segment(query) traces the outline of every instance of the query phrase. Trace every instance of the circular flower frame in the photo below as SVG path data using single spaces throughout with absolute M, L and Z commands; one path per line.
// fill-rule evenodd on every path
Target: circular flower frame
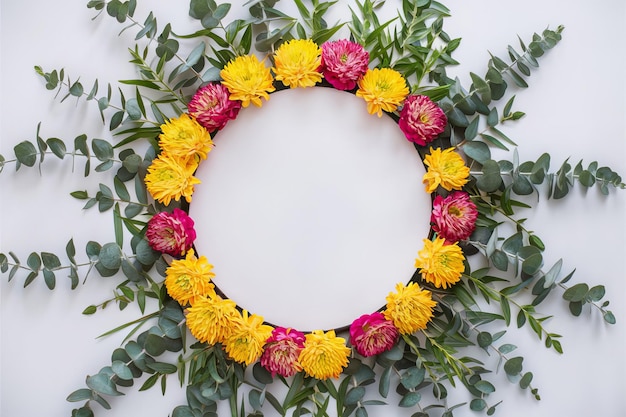
M 274 65 L 271 69 L 253 55 L 240 56 L 230 61 L 220 73 L 222 82 L 203 85 L 190 100 L 187 113 L 164 124 L 159 139 L 160 153 L 148 168 L 145 182 L 153 198 L 166 207 L 174 200 L 191 203 L 194 184 L 199 182 L 193 175 L 202 160 L 206 159 L 213 145 L 211 138 L 243 109 L 251 105 L 261 107 L 263 100 L 269 100 L 272 92 L 286 88 L 303 88 L 321 85 L 351 92 L 365 101 L 368 112 L 379 117 L 398 111 L 397 123 L 408 140 L 415 143 L 421 154 L 445 129 L 448 120 L 442 110 L 426 95 L 410 95 L 406 80 L 399 72 L 389 68 L 369 69 L 369 53 L 360 45 L 346 39 L 326 42 L 319 46 L 309 39 L 294 39 L 281 44 L 270 59 Z M 435 304 L 430 291 L 413 282 L 396 285 L 396 292 L 388 294 L 386 306 L 379 312 L 364 314 L 350 325 L 350 342 L 336 335 L 338 329 L 318 329 L 305 334 L 296 329 L 267 325 L 261 316 L 240 309 L 212 284 L 212 266 L 204 256 L 198 258 L 190 245 L 195 237 L 193 229 L 181 237 L 171 224 L 153 223 L 148 228 L 147 239 L 155 251 L 163 247 L 166 239 L 174 248 L 161 252 L 187 254 L 183 259 L 174 259 L 166 270 L 165 284 L 169 295 L 187 309 L 187 327 L 198 341 L 212 345 L 219 343 L 234 361 L 249 365 L 260 360 L 261 365 L 274 376 L 290 377 L 301 370 L 307 376 L 322 380 L 339 377 L 349 362 L 352 346 L 363 356 L 378 355 L 393 348 L 401 335 L 408 335 L 424 329 L 432 318 Z M 469 178 L 469 171 L 460 155 L 450 147 L 443 151 L 438 148 L 425 155 L 424 162 L 428 169 L 423 181 L 427 192 L 432 193 L 440 189 L 445 193 L 456 190 L 454 195 L 437 198 L 437 208 L 431 216 L 437 231 L 433 241 L 424 238 L 425 246 L 415 261 L 424 282 L 445 290 L 459 280 L 465 268 L 465 258 L 458 242 L 469 238 L 475 227 L 478 212 L 468 193 L 460 191 Z M 182 220 L 177 208 L 172 214 Z M 187 216 L 185 222 L 194 222 Z

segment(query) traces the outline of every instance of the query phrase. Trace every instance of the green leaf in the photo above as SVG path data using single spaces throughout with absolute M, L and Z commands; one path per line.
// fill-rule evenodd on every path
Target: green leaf
M 488 406 L 484 399 L 475 398 L 477 399 L 473 399 L 470 403 L 470 409 L 473 411 L 481 411 Z
M 563 293 L 563 297 L 566 301 L 575 302 L 579 302 L 584 300 L 589 290 L 588 284 L 583 283 L 579 283 L 569 288 Z
M 101 161 L 107 161 L 113 158 L 114 154 L 113 148 L 111 144 L 107 141 L 100 139 L 93 139 L 92 144 L 92 148 L 95 156 Z
M 421 399 L 421 394 L 418 392 L 409 392 L 403 396 L 399 403 L 399 407 L 407 408 L 415 406 Z
M 44 281 L 47 287 L 51 290 L 55 289 L 56 281 L 56 277 L 54 272 L 48 269 L 43 269 L 42 271 L 44 279 Z
M 492 97 L 491 95 L 491 91 L 487 82 L 474 73 L 469 73 L 473 83 L 473 87 L 480 96 L 484 104 L 488 105 L 491 101 Z
M 70 394 L 66 399 L 66 401 L 71 402 L 76 402 L 88 400 L 92 399 L 92 392 L 91 390 L 86 388 L 82 388 L 75 391 Z
M 610 311 L 606 311 L 603 316 L 604 320 L 608 323 L 611 324 L 615 324 L 616 322 L 616 320 L 614 314 Z
M 602 285 L 598 285 L 591 288 L 586 295 L 586 298 L 593 302 L 596 302 L 601 300 L 604 296 L 606 291 L 605 292 L 605 287 Z
M 48 146 L 55 156 L 56 156 L 60 159 L 63 159 L 66 153 L 66 147 L 65 143 L 61 140 L 57 138 L 49 138 L 46 142 Z
M 425 375 L 425 368 L 421 367 L 420 368 L 412 367 L 403 372 L 400 378 L 400 383 L 408 390 L 414 389 L 424 381 Z
M 124 362 L 120 361 L 113 361 L 112 364 L 112 369 L 115 374 L 120 378 L 126 380 L 131 380 L 133 379 L 133 375 L 130 369 Z
M 125 110 L 131 120 L 137 120 L 141 119 L 142 115 L 141 105 L 140 107 L 139 102 L 136 98 L 131 98 L 126 101 L 126 103 Z
M 14 148 L 15 155 L 19 163 L 31 167 L 36 163 L 37 159 L 38 151 L 32 143 L 28 141 L 23 141 L 16 145 Z
M 493 340 L 492 335 L 488 332 L 480 332 L 477 337 L 477 342 L 480 347 L 485 348 L 492 344 Z
M 122 259 L 122 253 L 120 248 L 117 243 L 106 243 L 102 248 L 99 253 L 99 260 L 105 268 L 113 270 L 119 269 L 121 265 Z
M 253 375 L 256 381 L 257 381 L 265 385 L 273 383 L 273 379 L 272 374 L 268 371 L 262 366 L 261 366 L 259 362 L 256 362 L 253 367 Z
M 161 362 L 153 362 L 151 363 L 147 363 L 147 367 L 152 370 L 159 373 L 160 374 L 172 374 L 176 372 L 177 372 L 178 368 L 174 365 L 169 363 Z
M 32 252 L 27 259 L 27 264 L 30 268 L 30 269 L 34 271 L 38 271 L 41 267 L 41 260 L 40 256 L 36 253 Z
M 523 389 L 525 389 L 529 387 L 531 382 L 533 378 L 533 374 L 530 372 L 526 372 L 521 379 L 519 383 L 520 387 Z
M 514 376 L 518 375 L 521 373 L 522 369 L 523 357 L 515 357 L 506 361 L 504 365 L 504 369 L 507 375 Z
M 83 310 L 82 314 L 85 315 L 91 315 L 96 313 L 97 312 L 97 308 L 95 305 L 91 305 L 89 306 Z
M 153 334 L 149 334 L 146 339 L 145 344 L 145 349 L 147 353 L 153 356 L 158 356 L 165 352 L 166 348 L 165 342 L 164 342 L 163 338 L 157 335 Z
M 100 394 L 114 396 L 118 396 L 123 395 L 117 389 L 114 382 L 112 380 L 109 375 L 101 372 L 95 375 L 87 377 L 86 382 L 87 386 L 91 389 L 95 391 Z
M 495 392 L 495 387 L 490 382 L 483 380 L 481 380 L 477 382 L 474 386 L 477 390 L 484 394 L 489 394 Z
M 160 257 L 160 253 L 152 249 L 149 244 L 144 238 L 137 243 L 136 252 L 137 260 L 143 265 L 149 266 L 153 264 Z
M 489 148 L 485 143 L 477 141 L 472 141 L 464 144 L 462 148 L 463 152 L 469 157 L 475 160 L 481 164 L 483 164 L 491 159 L 491 154 Z
M 477 186 L 483 191 L 488 193 L 493 192 L 499 189 L 503 182 L 500 172 L 500 168 L 498 163 L 493 160 L 488 160 L 483 163 L 482 174 L 478 177 L 477 182 Z
M 363 398 L 365 394 L 365 387 L 359 386 L 358 386 L 349 390 L 346 395 L 344 399 L 344 403 L 347 405 L 352 405 L 356 404 L 363 399 Z

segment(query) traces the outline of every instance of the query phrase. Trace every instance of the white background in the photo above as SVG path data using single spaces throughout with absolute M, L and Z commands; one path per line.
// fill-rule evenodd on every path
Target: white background
M 504 57 L 508 43 L 517 47 L 517 34 L 524 40 L 548 26 L 566 25 L 563 42 L 540 61 L 541 67 L 530 79 L 531 88 L 518 94 L 515 107 L 528 115 L 508 132 L 518 142 L 521 160 L 536 159 L 543 151 L 552 154 L 554 167 L 570 156 L 575 163 L 582 158 L 586 163 L 596 160 L 626 174 L 624 161 L 625 119 L 625 7 L 622 0 L 602 0 L 592 6 L 587 1 L 525 1 L 481 0 L 449 3 L 453 16 L 445 23 L 448 34 L 464 39 L 455 57 L 463 64 L 453 72 L 467 82 L 469 71 L 483 74 L 489 51 Z M 522 416 L 584 415 L 621 416 L 624 404 L 625 288 L 625 220 L 626 198 L 623 191 L 603 198 L 594 189 L 584 193 L 578 189 L 564 201 L 541 201 L 536 210 L 526 212 L 529 228 L 537 231 L 547 245 L 546 258 L 550 264 L 562 257 L 565 270 L 577 269 L 573 280 L 605 284 L 618 325 L 606 326 L 595 311 L 573 319 L 556 296 L 542 311 L 558 316 L 545 323 L 550 330 L 563 335 L 564 356 L 547 350 L 526 330 L 510 329 L 510 342 L 519 346 L 526 370 L 531 370 L 543 399 L 539 403 L 506 381 L 503 375 L 493 376 L 499 389 L 492 401 L 504 400 L 496 415 L 511 417 Z M 22 2 L 1 0 L 1 70 L 0 153 L 8 157 L 17 142 L 34 139 L 37 123 L 42 122 L 42 137 L 60 137 L 69 143 L 81 132 L 91 137 L 107 137 L 94 105 L 76 104 L 72 98 L 59 105 L 32 68 L 40 64 L 47 70 L 64 67 L 74 80 L 78 75 L 87 87 L 97 77 L 101 84 L 135 76 L 125 48 L 132 46 L 132 30 L 117 39 L 121 26 L 107 16 L 92 22 L 93 11 L 71 0 Z M 3 275 L 1 285 L 1 369 L 0 414 L 4 417 L 69 416 L 72 405 L 63 401 L 67 394 L 84 385 L 84 377 L 110 363 L 110 352 L 121 343 L 121 335 L 99 340 L 97 336 L 123 321 L 135 318 L 138 313 L 130 308 L 121 313 L 113 306 L 89 318 L 80 314 L 87 305 L 103 302 L 111 293 L 115 281 L 93 277 L 73 293 L 64 278 L 59 279 L 58 288 L 50 293 L 40 281 L 22 290 L 23 277 L 8 283 Z M 81 175 L 82 162 L 72 175 L 70 163 L 46 163 L 41 176 L 35 168 L 14 173 L 10 164 L 0 176 L 0 251 L 13 251 L 24 260 L 31 250 L 63 253 L 65 243 L 73 236 L 80 255 L 87 240 L 113 241 L 110 216 L 81 210 L 82 204 L 69 197 L 69 192 L 79 189 L 96 190 L 98 177 L 86 184 Z M 115 399 L 112 412 L 96 408 L 97 415 L 122 416 L 164 416 L 185 399 L 172 377 L 165 397 L 156 389 Z M 187 3 L 161 0 L 140 2 L 139 21 L 143 20 L 142 10 L 156 10 L 161 27 L 167 21 L 185 22 Z M 407 415 L 406 410 L 390 407 L 371 411 L 381 416 Z

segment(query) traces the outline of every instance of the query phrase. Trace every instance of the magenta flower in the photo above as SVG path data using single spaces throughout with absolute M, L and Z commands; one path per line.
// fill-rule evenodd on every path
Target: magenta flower
M 400 118 L 398 122 L 399 127 L 405 135 L 409 141 L 414 142 L 421 146 L 431 142 L 440 134 L 444 131 L 447 123 L 447 118 L 443 110 L 434 103 L 429 97 L 421 95 L 409 95 L 405 101 L 400 114 Z
M 194 229 L 194 222 L 192 218 L 188 216 L 186 212 L 177 208 L 171 213 L 167 212 L 160 212 L 154 215 L 147 224 L 146 237 L 150 245 L 154 250 L 174 256 L 182 256 L 191 248 L 196 237 L 196 233 Z
M 277 374 L 285 377 L 289 377 L 302 370 L 302 368 L 298 360 L 300 353 L 304 346 L 305 340 L 305 334 L 291 328 L 277 327 L 272 331 L 272 335 L 267 339 L 263 353 L 260 359 L 260 364 L 274 376 Z
M 369 54 L 360 44 L 343 39 L 341 40 L 325 42 L 321 46 L 322 51 L 321 56 L 321 71 L 328 82 L 335 88 L 341 90 L 351 90 L 355 88 L 358 81 L 368 69 L 369 59 Z
M 475 225 L 478 214 L 476 206 L 471 200 L 468 193 L 460 191 L 455 191 L 446 197 L 438 196 L 434 199 L 433 206 L 433 210 L 431 216 L 432 228 L 438 235 L 446 240 L 446 243 L 451 243 L 466 239 L 471 235 L 475 228 Z
M 235 119 L 241 107 L 241 102 L 237 100 L 230 100 L 230 92 L 226 87 L 218 83 L 210 83 L 198 89 L 188 105 L 188 113 L 192 116 L 205 128 L 210 132 L 223 128 L 229 120 Z
M 398 340 L 399 334 L 398 330 L 391 320 L 387 320 L 381 312 L 374 312 L 376 313 L 362 315 L 351 324 L 350 329 L 350 341 L 360 355 L 367 357 L 379 354 L 392 348 Z

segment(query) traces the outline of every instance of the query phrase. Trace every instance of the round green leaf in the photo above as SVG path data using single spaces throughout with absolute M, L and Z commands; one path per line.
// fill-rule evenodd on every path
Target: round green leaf
M 98 393 L 101 394 L 113 396 L 117 396 L 122 395 L 117 389 L 114 383 L 108 374 L 101 372 L 95 375 L 87 377 L 86 382 L 87 386 Z
M 492 335 L 488 332 L 480 332 L 477 337 L 477 342 L 479 346 L 483 348 L 487 347 L 492 344 L 493 340 Z
M 147 353 L 153 356 L 158 356 L 165 352 L 166 348 L 165 342 L 163 340 L 160 336 L 153 334 L 149 334 L 146 339 L 145 344 L 145 349 Z
M 416 405 L 421 399 L 421 394 L 418 392 L 408 392 L 407 394 L 403 396 L 399 403 L 400 408 L 401 407 L 412 407 Z
M 479 380 L 474 386 L 476 389 L 484 394 L 489 394 L 495 392 L 495 388 L 490 382 L 483 380 Z
M 485 143 L 477 141 L 472 141 L 464 144 L 462 149 L 465 154 L 469 157 L 473 159 L 482 164 L 491 159 L 491 154 L 489 148 Z
M 116 270 L 120 268 L 122 261 L 122 253 L 120 247 L 115 243 L 107 243 L 101 248 L 99 255 L 99 259 L 103 266 L 108 269 L 112 270 Z
M 525 389 L 529 387 L 531 382 L 533 378 L 533 374 L 530 372 L 526 372 L 523 376 L 519 383 L 520 387 L 523 389 Z
M 186 406 L 178 406 L 173 410 L 172 415 L 172 417 L 195 417 L 195 415 L 190 407 Z
M 510 359 L 505 362 L 504 369 L 507 375 L 509 375 L 514 376 L 519 374 L 522 370 L 523 357 L 515 357 Z
M 124 362 L 120 361 L 113 361 L 112 366 L 113 372 L 120 378 L 126 380 L 132 380 L 133 376 L 131 371 L 127 365 Z
M 569 288 L 564 292 L 563 297 L 566 300 L 572 302 L 578 302 L 583 301 L 589 290 L 588 284 L 583 283 L 579 283 Z
M 492 160 L 488 160 L 483 163 L 482 175 L 478 176 L 477 181 L 477 186 L 483 191 L 488 193 L 490 192 L 494 192 L 499 189 L 503 182 L 500 172 L 500 168 L 497 162 Z
M 353 388 L 348 391 L 345 397 L 344 402 L 346 405 L 352 405 L 356 404 L 364 397 L 365 393 L 365 387 L 359 386 Z
M 143 265 L 151 266 L 160 256 L 160 253 L 152 249 L 146 239 L 143 239 L 138 242 L 136 249 L 137 260 Z
M 470 409 L 473 411 L 480 411 L 487 407 L 487 403 L 482 399 L 473 399 L 470 403 Z
M 20 163 L 30 167 L 34 166 L 36 162 L 38 153 L 36 148 L 31 142 L 27 141 L 23 141 L 14 147 L 15 156 Z
M 75 391 L 70 394 L 66 399 L 69 402 L 75 402 L 89 400 L 92 398 L 92 392 L 91 390 L 86 388 L 82 388 Z

